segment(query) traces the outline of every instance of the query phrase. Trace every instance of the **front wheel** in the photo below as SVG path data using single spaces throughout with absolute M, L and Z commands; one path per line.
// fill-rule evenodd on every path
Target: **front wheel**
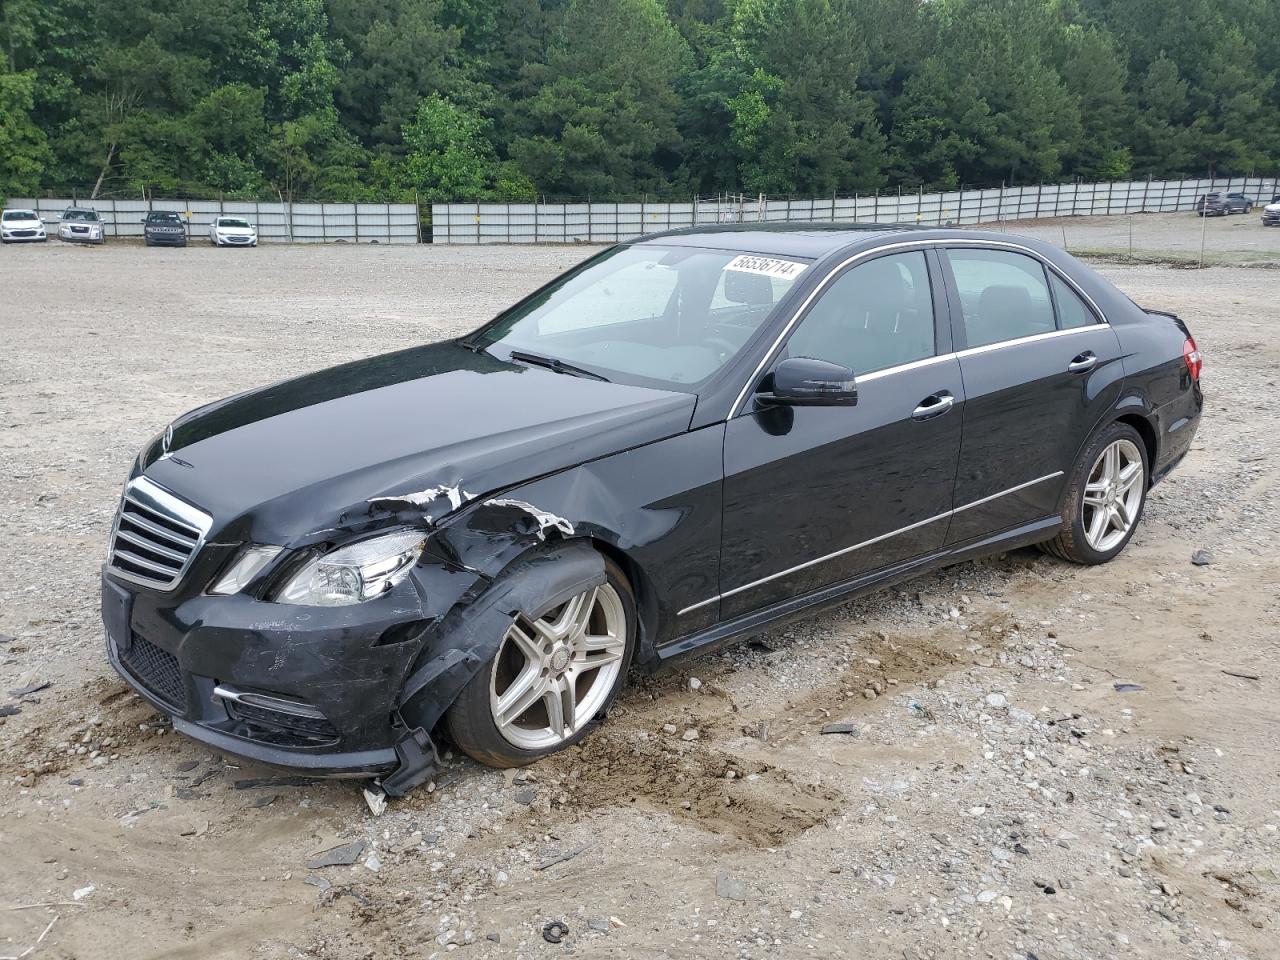
M 1113 423 L 1099 433 L 1087 446 L 1072 470 L 1063 504 L 1063 528 L 1054 539 L 1042 545 L 1043 550 L 1066 560 L 1089 565 L 1105 563 L 1118 555 L 1132 537 L 1144 509 L 1149 469 L 1144 441 L 1134 428 L 1122 423 Z
M 533 620 L 518 615 L 511 623 L 492 659 L 472 678 L 446 714 L 447 731 L 455 744 L 478 762 L 497 767 L 522 766 L 580 741 L 598 724 L 622 687 L 637 633 L 634 596 L 620 568 L 605 559 L 606 582 L 584 592 Z

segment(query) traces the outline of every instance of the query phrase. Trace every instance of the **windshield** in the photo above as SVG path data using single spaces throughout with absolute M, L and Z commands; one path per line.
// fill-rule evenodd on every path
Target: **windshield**
M 148 220 L 152 222 L 169 223 L 180 223 L 181 219 L 177 213 L 169 212 L 154 212 L 148 215 Z
M 24 221 L 38 219 L 36 215 L 33 211 L 21 210 L 4 211 L 2 217 L 3 221 Z
M 239 218 L 219 218 L 216 224 L 220 227 L 249 228 L 250 226 L 249 221 Z
M 69 221 L 77 220 L 90 221 L 97 221 L 98 219 L 96 212 L 89 210 L 68 209 L 63 215 L 62 219 Z
M 747 255 L 719 250 L 644 244 L 614 248 L 497 319 L 474 337 L 473 342 L 505 358 L 514 351 L 559 360 L 605 377 L 682 390 L 704 382 L 742 349 L 809 264 L 795 259 Z

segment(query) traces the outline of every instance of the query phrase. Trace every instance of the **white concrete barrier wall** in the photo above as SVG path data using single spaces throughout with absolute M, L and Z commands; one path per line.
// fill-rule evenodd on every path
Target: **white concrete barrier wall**
M 143 237 L 142 220 L 150 210 L 179 212 L 187 221 L 190 240 L 207 242 L 209 226 L 215 216 L 241 216 L 256 226 L 260 242 L 279 242 L 419 243 L 418 205 L 410 203 L 274 203 L 249 201 L 145 200 L 111 199 L 94 201 L 44 198 L 15 198 L 8 201 L 8 207 L 34 208 L 46 219 L 55 220 L 67 207 L 78 206 L 93 208 L 103 220 L 108 237 Z
M 1240 192 L 1261 205 L 1280 193 L 1280 178 L 1246 178 L 1054 184 L 1017 187 L 803 199 L 776 199 L 756 197 L 701 199 L 682 202 L 590 203 L 440 203 L 431 205 L 430 242 L 456 244 L 527 243 L 611 243 L 669 229 L 720 223 L 836 222 L 914 224 L 928 226 L 963 225 L 1056 217 L 1190 211 L 1199 197 L 1208 192 Z
M 611 243 L 665 230 L 719 223 L 842 222 L 955 226 L 1053 217 L 1189 211 L 1206 192 L 1240 192 L 1260 205 L 1280 193 L 1280 178 L 1246 178 L 1056 184 L 925 193 L 921 191 L 860 196 L 789 199 L 758 197 L 699 198 L 681 202 L 501 203 L 439 203 L 431 205 L 429 235 L 421 238 L 417 205 L 410 203 L 275 203 L 249 201 L 117 200 L 78 201 L 95 209 L 103 219 L 109 237 L 142 237 L 142 219 L 149 210 L 173 210 L 185 215 L 192 240 L 206 240 L 210 221 L 217 215 L 243 216 L 256 225 L 261 242 L 418 243 L 420 239 L 447 244 Z M 8 206 L 36 208 L 45 219 L 56 219 L 74 200 L 13 198 Z

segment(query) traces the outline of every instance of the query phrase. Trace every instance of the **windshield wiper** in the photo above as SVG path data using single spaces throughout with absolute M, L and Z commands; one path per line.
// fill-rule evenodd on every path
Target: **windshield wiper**
M 573 375 L 605 382 L 609 382 L 606 377 L 592 371 L 565 362 L 561 360 L 522 351 L 512 351 L 509 355 L 510 359 L 548 368 L 558 373 Z

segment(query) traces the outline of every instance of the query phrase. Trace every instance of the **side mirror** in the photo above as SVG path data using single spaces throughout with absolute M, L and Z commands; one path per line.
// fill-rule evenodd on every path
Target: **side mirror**
M 771 389 L 762 390 L 758 395 L 761 401 L 786 405 L 804 405 L 817 406 L 856 405 L 858 396 L 854 373 L 851 369 L 840 364 L 811 358 L 797 357 L 783 360 L 775 368 L 771 376 Z

